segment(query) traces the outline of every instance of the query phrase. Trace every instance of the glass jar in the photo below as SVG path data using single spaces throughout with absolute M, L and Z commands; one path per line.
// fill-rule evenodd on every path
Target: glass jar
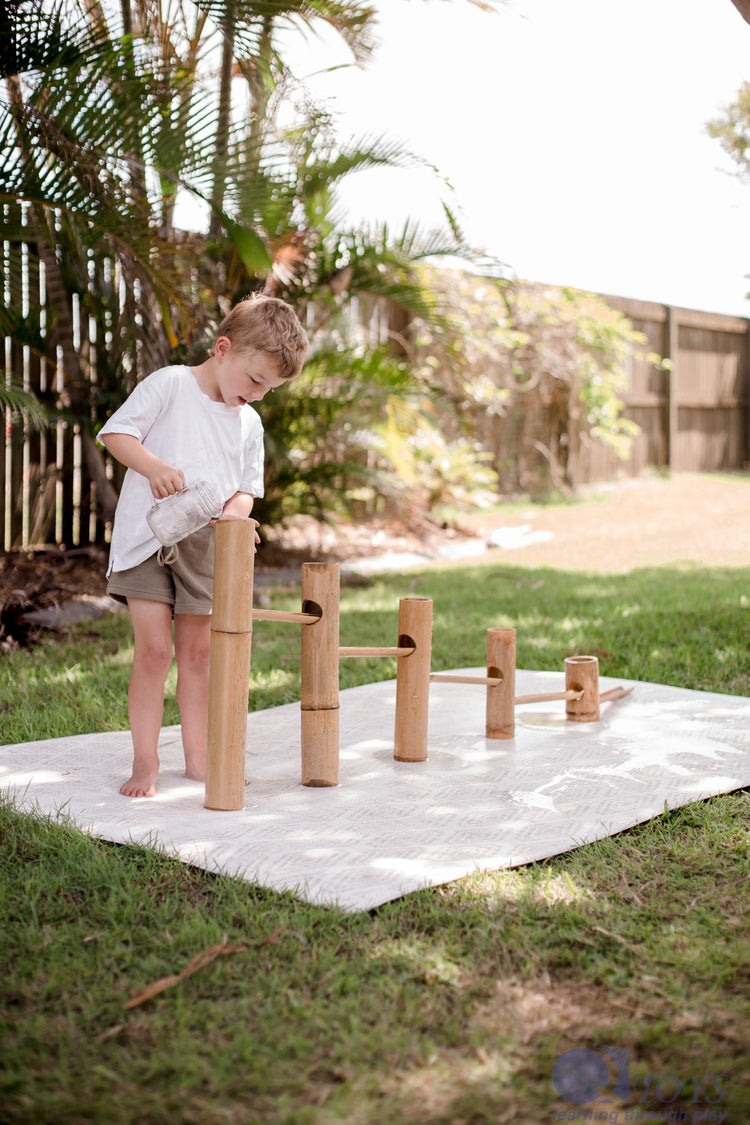
M 153 533 L 164 546 L 171 546 L 195 531 L 207 525 L 221 515 L 222 503 L 212 486 L 203 480 L 186 485 L 181 491 L 155 503 L 146 514 L 146 519 Z

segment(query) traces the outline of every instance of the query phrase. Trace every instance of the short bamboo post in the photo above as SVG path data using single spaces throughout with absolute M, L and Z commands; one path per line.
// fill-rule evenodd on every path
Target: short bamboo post
M 319 615 L 319 621 L 302 625 L 301 678 L 301 780 L 303 785 L 314 787 L 336 786 L 339 782 L 339 591 L 340 587 L 339 568 L 337 564 L 307 563 L 302 566 L 302 590 L 303 612 Z
M 211 621 L 207 754 L 204 807 L 215 810 L 232 811 L 244 808 L 245 772 L 249 679 L 251 661 L 255 523 L 251 520 L 219 519 L 215 529 L 215 555 L 213 607 Z
M 397 657 L 397 675 L 394 747 L 394 759 L 406 762 L 424 762 L 427 757 L 428 723 L 431 655 L 433 602 L 425 598 L 402 598 L 399 603 L 398 630 L 398 647 L 414 649 L 411 654 Z
M 493 739 L 513 739 L 515 734 L 515 712 L 516 630 L 512 628 L 487 628 L 487 676 L 500 679 L 500 684 L 488 686 L 486 700 L 486 724 L 485 737 Z
M 564 658 L 564 663 L 566 691 L 582 692 L 579 698 L 571 698 L 566 701 L 566 719 L 577 722 L 594 722 L 600 718 L 599 699 L 599 670 L 597 657 L 583 655 Z

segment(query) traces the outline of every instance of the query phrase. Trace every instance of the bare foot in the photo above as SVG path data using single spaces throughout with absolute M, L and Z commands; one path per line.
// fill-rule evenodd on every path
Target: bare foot
M 192 780 L 202 781 L 206 781 L 206 773 L 205 762 L 203 765 L 189 766 L 186 765 L 185 773 L 185 777 Z
M 132 776 L 121 785 L 119 793 L 128 797 L 153 797 L 156 792 L 156 784 L 159 768 L 157 763 L 155 767 L 138 767 L 134 764 Z

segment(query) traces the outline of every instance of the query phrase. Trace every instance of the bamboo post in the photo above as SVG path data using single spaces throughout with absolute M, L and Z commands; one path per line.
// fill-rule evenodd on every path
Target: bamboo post
M 486 700 L 486 724 L 485 737 L 493 739 L 512 739 L 515 734 L 515 709 L 516 629 L 496 627 L 487 629 L 486 651 L 487 677 L 500 680 L 498 684 L 488 685 Z
M 584 656 L 565 657 L 564 663 L 566 691 L 582 693 L 579 698 L 571 698 L 566 701 L 566 719 L 577 722 L 595 722 L 600 718 L 599 702 L 599 670 L 597 656 Z
M 398 647 L 414 649 L 409 655 L 399 656 L 397 660 L 397 675 L 394 747 L 394 760 L 408 762 L 421 762 L 427 759 L 428 722 L 433 603 L 428 598 L 402 598 L 399 602 L 398 631 Z
M 314 787 L 336 786 L 339 782 L 339 569 L 337 564 L 307 563 L 302 565 L 302 588 L 303 612 L 320 618 L 313 624 L 303 624 L 301 660 L 301 780 L 303 785 Z
M 220 519 L 215 527 L 215 565 L 213 606 L 211 622 L 206 782 L 204 804 L 207 809 L 228 811 L 244 808 L 245 769 L 249 680 L 251 659 L 255 524 L 252 520 Z

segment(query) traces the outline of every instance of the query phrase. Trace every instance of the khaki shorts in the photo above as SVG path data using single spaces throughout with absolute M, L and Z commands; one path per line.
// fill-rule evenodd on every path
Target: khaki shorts
M 175 614 L 211 615 L 212 609 L 214 556 L 214 528 L 209 526 L 193 533 L 173 547 L 165 547 L 142 563 L 132 568 L 111 574 L 107 586 L 108 593 L 117 601 L 126 603 L 128 598 L 148 600 L 171 605 Z M 159 563 L 160 556 L 172 560 L 166 563 Z

